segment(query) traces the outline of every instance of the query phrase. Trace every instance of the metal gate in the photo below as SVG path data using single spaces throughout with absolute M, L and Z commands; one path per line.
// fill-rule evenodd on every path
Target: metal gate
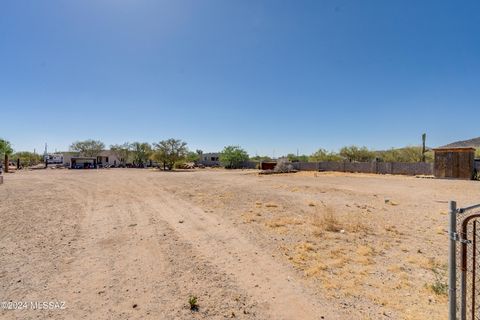
M 480 320 L 480 204 L 474 205 L 469 207 L 461 208 L 456 208 L 456 202 L 450 201 L 450 216 L 449 233 L 450 237 L 449 258 L 449 320 Z

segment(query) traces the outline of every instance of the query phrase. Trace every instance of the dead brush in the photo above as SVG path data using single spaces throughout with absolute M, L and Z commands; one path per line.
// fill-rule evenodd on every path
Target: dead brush
M 365 218 L 360 215 L 356 214 L 352 214 L 347 217 L 348 222 L 346 224 L 345 228 L 348 232 L 355 233 L 361 233 L 368 234 L 372 232 L 372 230 L 369 226 L 364 223 Z
M 293 217 L 288 217 L 284 216 L 286 217 L 281 217 L 273 219 L 271 219 L 265 222 L 265 225 L 271 228 L 276 228 L 285 227 L 289 225 L 299 225 L 303 224 L 303 221 L 297 218 Z
M 312 219 L 312 225 L 317 228 L 314 231 L 314 235 L 319 236 L 324 232 L 341 232 L 346 231 L 352 233 L 369 233 L 370 229 L 362 220 L 362 216 L 350 214 L 346 216 L 342 216 L 336 213 L 332 207 L 327 206 L 321 213 L 317 211 L 314 215 Z
M 338 232 L 342 230 L 341 225 L 337 217 L 333 208 L 331 207 L 326 207 L 325 210 L 320 213 L 316 213 L 313 218 L 312 225 L 317 228 L 316 233 L 320 235 L 322 231 L 333 232 Z

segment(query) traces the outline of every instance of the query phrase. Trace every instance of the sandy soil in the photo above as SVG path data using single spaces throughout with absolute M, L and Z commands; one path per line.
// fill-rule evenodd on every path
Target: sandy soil
M 446 319 L 446 296 L 443 289 L 446 282 L 447 220 L 447 200 L 454 199 L 462 205 L 479 202 L 480 183 L 469 181 L 432 180 L 409 177 L 329 173 L 304 173 L 262 176 L 253 171 L 202 170 L 185 172 L 163 172 L 151 170 L 111 169 L 91 171 L 45 170 L 8 174 L 0 190 L 0 301 L 65 301 L 66 310 L 0 310 L 0 318 L 115 319 Z M 188 302 L 190 296 L 198 297 L 199 310 L 191 312 Z

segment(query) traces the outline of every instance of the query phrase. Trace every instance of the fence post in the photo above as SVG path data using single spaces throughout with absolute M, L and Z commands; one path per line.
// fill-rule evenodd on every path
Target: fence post
M 456 301 L 457 303 L 456 294 L 456 231 L 456 220 L 457 210 L 455 201 L 449 201 L 449 241 L 450 239 L 449 248 L 449 309 L 449 320 L 456 320 Z

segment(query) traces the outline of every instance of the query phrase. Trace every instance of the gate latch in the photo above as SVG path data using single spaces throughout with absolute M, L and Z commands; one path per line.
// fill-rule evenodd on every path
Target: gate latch
M 452 233 L 450 233 L 450 238 L 455 241 L 457 241 L 463 244 L 470 244 L 471 242 L 471 240 L 465 239 L 461 237 L 458 233 L 454 232 Z

